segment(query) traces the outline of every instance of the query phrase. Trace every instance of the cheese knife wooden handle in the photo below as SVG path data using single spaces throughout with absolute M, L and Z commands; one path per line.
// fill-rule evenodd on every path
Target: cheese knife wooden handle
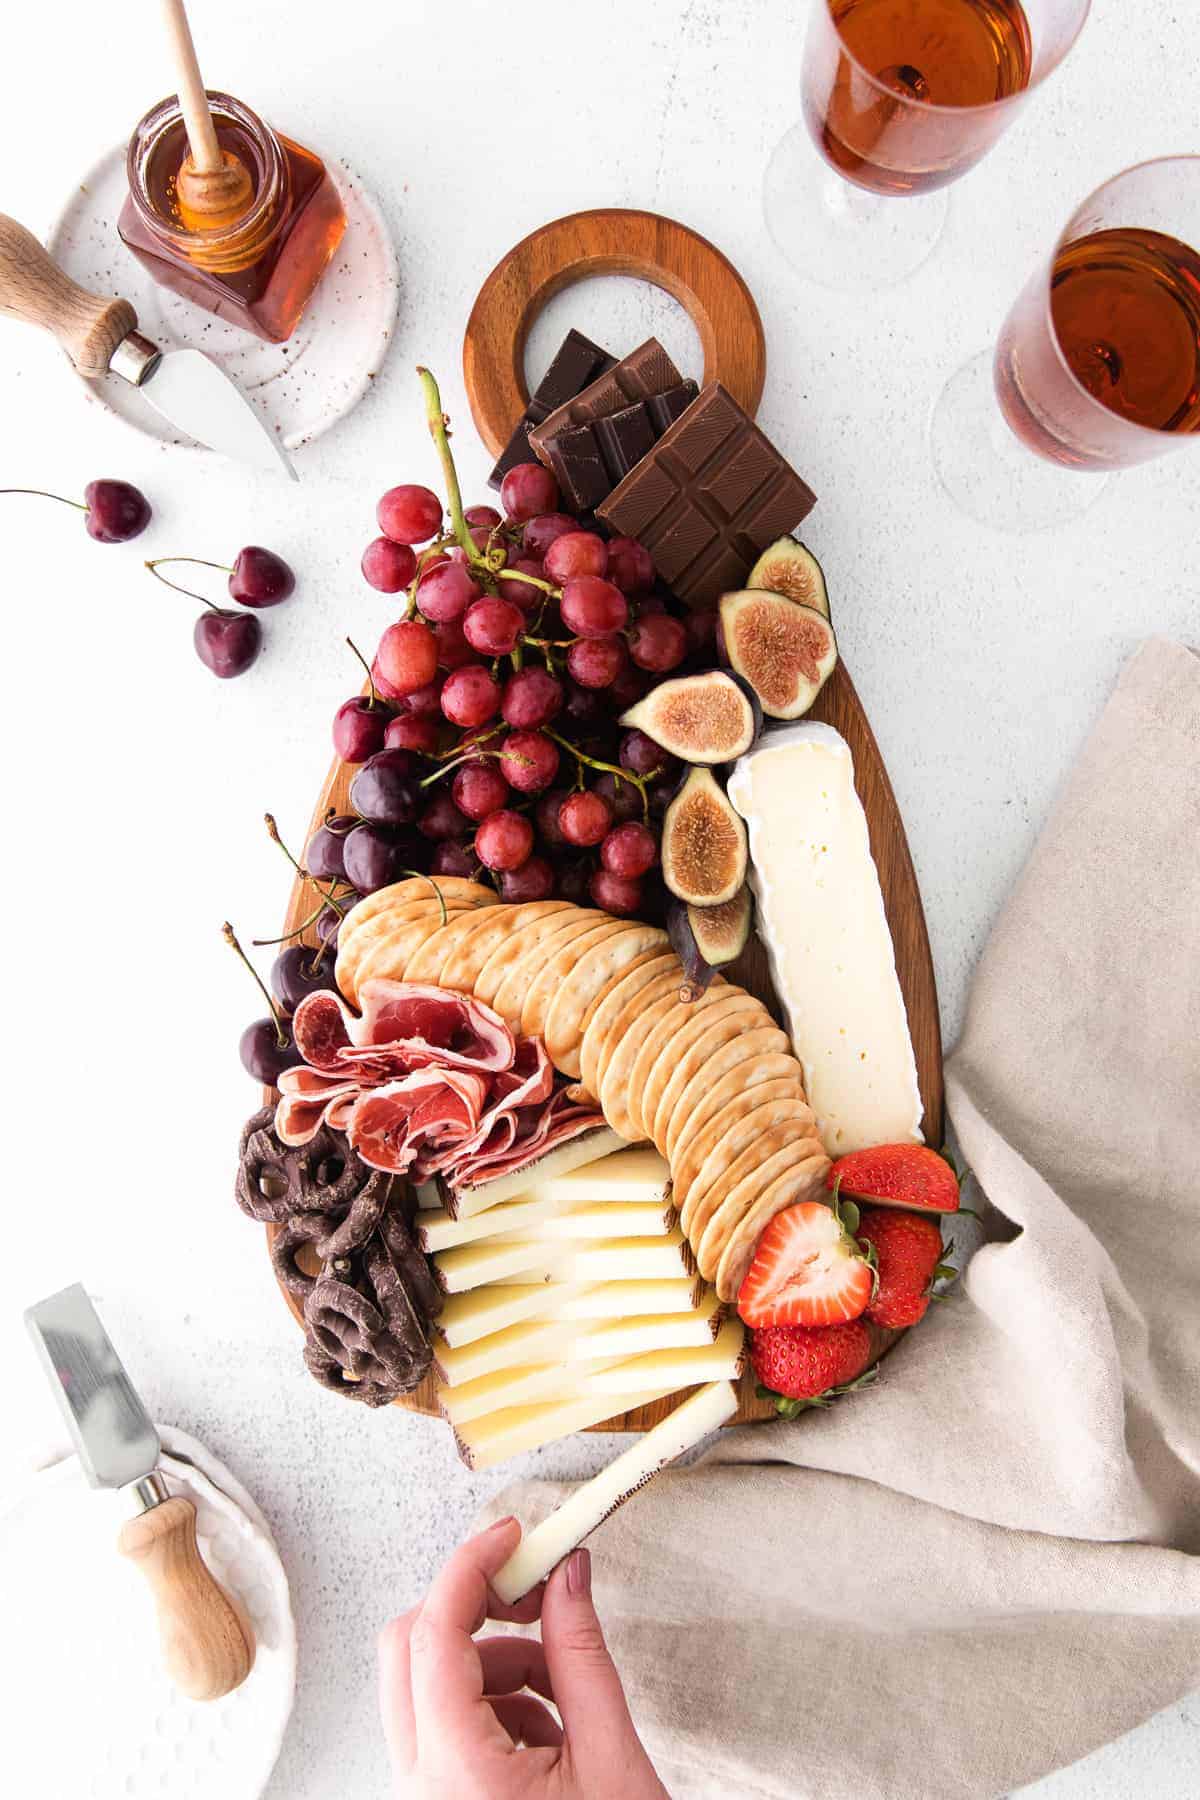
M 155 1597 L 166 1666 L 179 1689 L 190 1698 L 200 1701 L 218 1699 L 242 1684 L 254 1662 L 254 1642 L 225 1593 L 202 1560 L 196 1540 L 194 1505 L 178 1494 L 160 1502 L 125 1524 L 117 1541 L 121 1553 L 139 1565 L 149 1581 Z
M 138 324 L 134 308 L 124 299 L 91 295 L 67 276 L 30 232 L 10 217 L 0 214 L 0 312 L 54 334 L 82 377 L 94 380 L 107 372 L 114 353 Z

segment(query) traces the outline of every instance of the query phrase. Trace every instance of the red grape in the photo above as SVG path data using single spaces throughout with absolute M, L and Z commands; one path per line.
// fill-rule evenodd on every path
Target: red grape
M 672 761 L 655 741 L 640 729 L 630 729 L 622 736 L 617 757 L 620 765 L 639 775 L 646 775 L 661 769 Z
M 510 519 L 522 522 L 557 509 L 559 498 L 557 482 L 550 471 L 537 462 L 517 464 L 504 477 L 500 492 L 501 503 Z
M 468 526 L 483 526 L 490 529 L 500 525 L 502 521 L 502 515 L 497 509 L 488 504 L 472 505 L 465 509 L 464 516 Z
M 538 832 L 545 843 L 552 848 L 562 847 L 566 842 L 559 825 L 559 810 L 568 793 L 568 789 L 551 789 L 542 796 L 535 809 L 535 819 Z
M 440 696 L 442 681 L 440 677 L 435 677 L 434 681 L 404 696 L 401 705 L 402 712 L 417 718 L 441 719 Z
M 381 668 L 378 654 L 371 663 L 371 679 L 378 695 L 386 701 L 398 703 L 404 701 L 406 697 L 387 680 Z
M 407 484 L 389 489 L 378 502 L 377 518 L 380 529 L 385 535 L 399 543 L 409 545 L 424 543 L 435 535 L 441 524 L 443 513 L 442 504 L 437 495 L 424 486 Z
M 609 832 L 600 847 L 600 858 L 604 869 L 615 876 L 631 880 L 639 878 L 653 866 L 658 856 L 658 847 L 654 835 L 644 824 L 628 822 L 619 825 Z
M 654 577 L 653 565 L 649 554 L 637 540 L 629 537 L 617 537 L 608 543 L 608 578 L 626 595 L 641 594 L 651 587 Z
M 547 577 L 557 585 L 562 585 L 570 578 L 583 576 L 600 577 L 605 575 L 608 563 L 608 552 L 604 541 L 594 533 L 577 530 L 555 537 L 544 556 Z
M 522 541 L 525 554 L 531 557 L 544 558 L 551 544 L 557 539 L 568 533 L 576 533 L 579 529 L 577 520 L 559 511 L 540 515 L 526 521 Z
M 498 885 L 501 897 L 506 903 L 523 903 L 547 899 L 554 893 L 555 873 L 549 862 L 539 855 L 531 855 L 517 870 L 501 872 Z
M 450 620 L 431 626 L 437 644 L 438 666 L 448 671 L 457 670 L 477 663 L 478 655 L 465 639 L 460 620 Z
M 505 599 L 511 600 L 527 612 L 534 610 L 548 597 L 544 589 L 536 586 L 530 581 L 503 579 L 499 583 Z M 506 566 L 522 575 L 545 579 L 542 562 L 528 557 L 519 557 Z
M 578 905 L 586 904 L 589 894 L 589 885 L 593 871 L 592 859 L 584 856 L 559 865 L 558 876 L 558 889 L 561 897 Z
M 515 672 L 505 684 L 501 709 L 505 721 L 513 727 L 535 731 L 550 722 L 563 707 L 563 689 L 557 679 L 543 668 L 533 667 Z
M 662 614 L 668 610 L 664 598 L 658 593 L 643 594 L 635 598 L 635 610 L 638 618 Z
M 475 663 L 454 670 L 448 675 L 441 694 L 441 707 L 445 717 L 455 724 L 465 727 L 474 727 L 484 724 L 493 718 L 499 709 L 501 686 L 481 664 Z
M 478 858 L 487 868 L 500 872 L 518 869 L 529 857 L 533 846 L 533 828 L 524 815 L 509 809 L 503 809 L 489 815 L 480 823 L 476 834 L 475 847 Z
M 415 620 L 401 620 L 388 627 L 378 645 L 377 658 L 382 674 L 394 692 L 402 695 L 423 687 L 433 680 L 437 670 L 438 650 L 437 641 L 427 626 Z
M 499 769 L 512 788 L 524 793 L 540 792 L 549 787 L 558 771 L 559 753 L 554 743 L 538 731 L 513 731 L 506 736 L 500 747 Z
M 590 896 L 597 906 L 610 913 L 620 916 L 635 915 L 641 907 L 643 892 L 641 881 L 614 874 L 606 869 L 599 869 L 591 878 L 589 885 Z
M 626 659 L 613 679 L 609 701 L 614 710 L 621 712 L 634 704 L 653 685 L 649 678 Z M 619 640 L 624 648 L 624 639 Z
M 507 656 L 512 652 L 524 628 L 525 618 L 519 606 L 506 598 L 485 597 L 474 601 L 463 617 L 463 632 L 468 642 L 480 653 L 489 657 Z
M 590 847 L 599 844 L 611 829 L 613 821 L 611 808 L 599 794 L 586 790 L 569 794 L 560 807 L 558 817 L 559 829 L 568 843 L 583 847 Z
M 455 804 L 449 793 L 442 791 L 436 793 L 418 819 L 418 828 L 425 837 L 436 840 L 447 840 L 465 836 L 469 829 L 470 822 Z
M 628 605 L 620 591 L 609 582 L 594 575 L 579 575 L 566 580 L 560 604 L 563 622 L 572 633 L 582 638 L 600 638 L 622 630 L 628 622 Z
M 493 763 L 477 762 L 462 766 L 454 774 L 451 786 L 452 796 L 457 807 L 468 819 L 478 822 L 505 806 L 509 797 L 509 787 L 499 769 Z
M 386 536 L 380 536 L 367 545 L 361 560 L 361 571 L 365 579 L 373 588 L 386 593 L 396 593 L 409 585 L 415 572 L 416 558 L 411 548 Z
M 463 843 L 453 840 L 445 840 L 437 844 L 430 862 L 430 873 L 437 875 L 471 878 L 476 874 L 476 862 L 470 850 Z
M 616 825 L 642 817 L 642 803 L 638 788 L 630 781 L 605 773 L 598 778 L 594 785 L 596 791 L 609 805 Z
M 386 747 L 403 749 L 429 756 L 437 750 L 439 736 L 437 722 L 433 718 L 405 713 L 391 720 L 387 725 L 383 740 Z
M 602 698 L 598 692 L 572 680 L 568 682 L 565 708 L 565 715 L 573 724 L 586 730 L 599 725 L 605 721 L 607 716 Z
M 336 754 L 346 763 L 362 763 L 385 746 L 385 730 L 391 715 L 381 704 L 371 706 L 367 697 L 359 695 L 348 700 L 340 706 L 334 716 L 332 735 Z
M 688 652 L 688 638 L 684 625 L 677 619 L 666 613 L 642 616 L 628 631 L 627 638 L 633 660 L 641 668 L 654 674 L 663 674 L 678 666 Z
M 428 573 L 423 575 L 417 587 L 417 606 L 425 617 L 438 623 L 461 618 L 471 603 L 479 598 L 482 590 L 461 563 L 448 561 L 439 563 Z
M 695 657 L 711 657 L 716 641 L 718 616 L 714 608 L 688 609 L 685 619 L 685 627 L 691 652 Z
M 623 639 L 615 636 L 580 639 L 571 645 L 567 652 L 566 663 L 569 674 L 582 688 L 599 689 L 610 687 L 626 666 L 627 652 Z
M 672 773 L 647 784 L 645 789 L 650 817 L 661 820 L 676 791 L 677 781 Z

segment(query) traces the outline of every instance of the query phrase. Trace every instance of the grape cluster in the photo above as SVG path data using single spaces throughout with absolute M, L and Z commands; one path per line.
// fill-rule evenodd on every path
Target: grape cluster
M 500 491 L 501 512 L 488 504 L 461 509 L 447 445 L 438 442 L 452 495 L 449 521 L 436 494 L 423 485 L 394 486 L 378 502 L 380 532 L 361 558 L 363 575 L 378 591 L 407 595 L 403 616 L 385 628 L 370 666 L 371 688 L 341 705 L 332 724 L 336 754 L 357 767 L 349 792 L 356 823 L 338 837 L 341 867 L 327 870 L 366 894 L 413 870 L 488 879 L 507 902 L 541 900 L 556 894 L 622 915 L 660 913 L 659 827 L 679 767 L 641 731 L 621 729 L 618 716 L 656 682 L 704 652 L 712 638 L 707 620 L 681 621 L 655 587 L 652 561 L 643 546 L 627 536 L 607 541 L 562 510 L 555 477 L 537 462 L 510 468 Z

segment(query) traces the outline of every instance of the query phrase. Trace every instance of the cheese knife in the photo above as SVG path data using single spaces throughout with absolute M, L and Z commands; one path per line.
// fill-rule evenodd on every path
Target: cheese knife
M 230 1601 L 201 1558 L 195 1536 L 195 1507 L 184 1495 L 170 1495 L 159 1465 L 159 1437 L 82 1285 L 75 1284 L 29 1308 L 24 1317 L 68 1425 L 89 1485 L 123 1491 L 137 1511 L 118 1534 L 118 1550 L 142 1568 L 153 1589 L 167 1670 L 182 1692 L 194 1700 L 215 1700 L 242 1684 L 254 1662 L 254 1640 Z
M 298 479 L 288 457 L 238 388 L 207 356 L 195 349 L 160 350 L 137 330 L 137 314 L 126 299 L 96 296 L 81 288 L 60 269 L 37 239 L 16 221 L 0 213 L 0 313 L 52 332 L 80 374 L 91 382 L 110 374 L 129 383 L 173 426 L 228 457 Z

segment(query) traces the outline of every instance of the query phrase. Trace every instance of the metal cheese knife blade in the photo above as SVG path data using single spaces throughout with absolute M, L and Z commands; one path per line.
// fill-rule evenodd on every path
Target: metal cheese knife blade
M 237 386 L 207 357 L 193 348 L 163 352 L 137 331 L 137 315 L 127 300 L 91 295 L 66 276 L 36 239 L 19 223 L 0 213 L 0 312 L 50 331 L 66 351 L 80 374 L 93 381 L 109 373 L 138 388 L 148 402 L 172 425 L 219 452 L 262 469 L 298 478 L 287 456 Z
M 90 1485 L 126 1491 L 138 1513 L 121 1531 L 117 1548 L 141 1566 L 154 1591 L 167 1669 L 183 1692 L 197 1701 L 217 1698 L 241 1684 L 254 1662 L 252 1635 L 200 1556 L 195 1534 L 195 1508 L 186 1496 L 170 1495 L 158 1465 L 160 1438 L 82 1286 L 75 1284 L 29 1308 L 24 1319 L 65 1418 Z

